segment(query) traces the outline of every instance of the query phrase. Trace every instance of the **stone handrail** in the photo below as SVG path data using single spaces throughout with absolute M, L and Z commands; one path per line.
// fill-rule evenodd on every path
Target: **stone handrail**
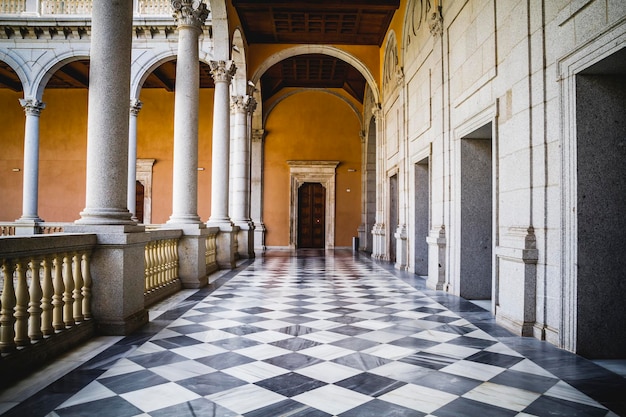
M 45 16 L 56 15 L 91 15 L 92 10 L 93 0 L 38 0 L 34 2 L 28 2 L 25 0 L 0 0 L 0 14 L 10 15 L 21 14 L 29 14 Z M 171 0 L 135 0 L 134 5 L 135 13 L 141 15 L 164 16 L 172 16 Z
M 91 320 L 91 291 L 90 254 L 96 243 L 96 235 L 42 235 L 29 237 L 8 237 L 0 240 L 0 282 L 2 289 L 0 300 L 0 351 L 5 354 L 14 352 L 21 348 L 36 344 L 46 339 L 87 322 Z
M 163 229 L 149 231 L 150 241 L 146 246 L 144 253 L 145 270 L 145 285 L 144 290 L 145 304 L 149 305 L 168 296 L 181 288 L 181 283 L 178 273 L 179 260 L 177 247 L 179 238 L 183 233 L 179 230 L 171 230 Z

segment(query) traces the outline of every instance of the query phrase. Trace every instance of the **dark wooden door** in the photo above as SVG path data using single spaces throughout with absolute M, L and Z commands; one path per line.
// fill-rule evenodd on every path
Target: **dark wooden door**
M 143 223 L 144 219 L 144 186 L 140 181 L 136 181 L 136 198 L 135 217 L 138 219 L 139 223 Z
M 299 188 L 298 195 L 298 248 L 325 248 L 325 189 L 320 183 L 305 183 Z

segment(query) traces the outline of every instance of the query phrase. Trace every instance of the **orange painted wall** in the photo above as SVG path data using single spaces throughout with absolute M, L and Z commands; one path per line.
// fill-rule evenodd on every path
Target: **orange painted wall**
M 67 222 L 77 220 L 85 206 L 85 187 L 88 90 L 84 89 L 50 89 L 45 92 L 43 97 L 46 107 L 41 113 L 40 124 L 39 216 L 45 220 L 53 222 Z M 174 94 L 164 90 L 146 89 L 141 94 L 143 107 L 139 114 L 137 126 L 138 158 L 156 158 L 153 170 L 152 223 L 162 223 L 170 219 L 172 203 L 172 181 Z M 25 115 L 18 101 L 22 94 L 0 88 L 0 221 L 12 221 L 20 217 L 22 204 L 23 146 Z M 199 167 L 204 167 L 205 171 L 198 171 L 199 189 L 198 214 L 206 221 L 210 214 L 212 110 L 213 106 L 213 89 L 200 90 L 199 154 Z M 21 172 L 13 172 L 12 168 L 19 168 Z
M 267 230 L 265 241 L 267 246 L 289 246 L 289 193 L 290 181 L 288 160 L 340 160 L 336 177 L 336 217 L 335 246 L 350 246 L 352 237 L 357 235 L 357 229 L 360 223 L 361 144 L 359 135 L 360 127 L 358 118 L 345 102 L 334 96 L 326 93 L 309 91 L 290 96 L 276 106 L 267 119 L 265 129 L 267 133 L 265 140 L 264 171 L 264 202 L 263 220 Z M 348 169 L 356 169 L 356 172 L 348 172 Z
M 0 221 L 13 221 L 21 216 L 22 186 L 23 148 L 25 114 L 18 100 L 24 95 L 4 88 L 0 92 Z M 13 173 L 13 168 L 21 170 Z
M 172 213 L 173 156 L 174 148 L 173 144 L 174 130 L 174 92 L 169 93 L 163 90 L 146 89 L 141 92 L 141 101 L 144 103 L 137 122 L 138 158 L 149 158 L 156 159 L 153 169 L 152 214 L 152 223 L 158 224 L 166 222 Z M 205 169 L 198 172 L 198 213 L 203 221 L 207 221 L 210 215 L 211 175 L 211 150 L 214 89 L 200 89 L 200 99 L 198 153 L 198 166 Z

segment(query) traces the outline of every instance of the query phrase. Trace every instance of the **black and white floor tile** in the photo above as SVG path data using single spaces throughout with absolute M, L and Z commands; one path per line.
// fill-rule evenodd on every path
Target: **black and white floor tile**
M 575 356 L 533 339 L 516 338 L 494 325 L 489 313 L 460 298 L 424 289 L 419 278 L 393 271 L 347 252 L 319 256 L 314 252 L 304 256 L 265 256 L 222 278 L 217 287 L 203 289 L 160 316 L 135 335 L 125 338 L 54 384 L 8 412 L 12 415 L 87 416 L 202 416 L 245 417 L 300 416 L 379 417 L 383 416 L 442 417 L 479 416 L 556 416 L 615 417 L 625 411 L 626 380 Z M 593 386 L 594 375 L 600 375 L 600 387 Z

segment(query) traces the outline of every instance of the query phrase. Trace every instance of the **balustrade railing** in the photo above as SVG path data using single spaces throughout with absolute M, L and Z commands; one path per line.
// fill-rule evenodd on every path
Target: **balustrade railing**
M 2 289 L 0 297 L 0 352 L 7 354 L 41 341 L 87 322 L 91 319 L 91 292 L 90 253 L 96 242 L 96 237 L 92 235 L 59 235 L 55 236 L 13 237 L 0 240 L 0 284 Z
M 15 226 L 11 224 L 3 224 L 1 225 L 0 226 L 0 236 L 11 236 L 15 235 Z
M 206 269 L 207 275 L 219 269 L 217 262 L 217 235 L 219 229 L 215 228 L 215 230 L 211 230 L 206 239 L 206 250 L 205 255 Z
M 148 305 L 166 297 L 181 288 L 181 284 L 178 273 L 179 260 L 178 253 L 178 240 L 183 232 L 176 230 L 156 230 L 150 232 L 151 238 L 150 242 L 146 245 L 144 253 L 144 260 L 145 264 L 144 269 L 145 285 L 144 290 L 145 304 Z
M 27 0 L 0 0 L 0 14 L 22 14 L 24 13 L 45 15 L 91 15 L 92 12 L 93 0 L 40 0 L 27 5 Z M 135 0 L 135 9 L 137 13 L 141 15 L 164 16 L 172 16 L 171 0 Z

